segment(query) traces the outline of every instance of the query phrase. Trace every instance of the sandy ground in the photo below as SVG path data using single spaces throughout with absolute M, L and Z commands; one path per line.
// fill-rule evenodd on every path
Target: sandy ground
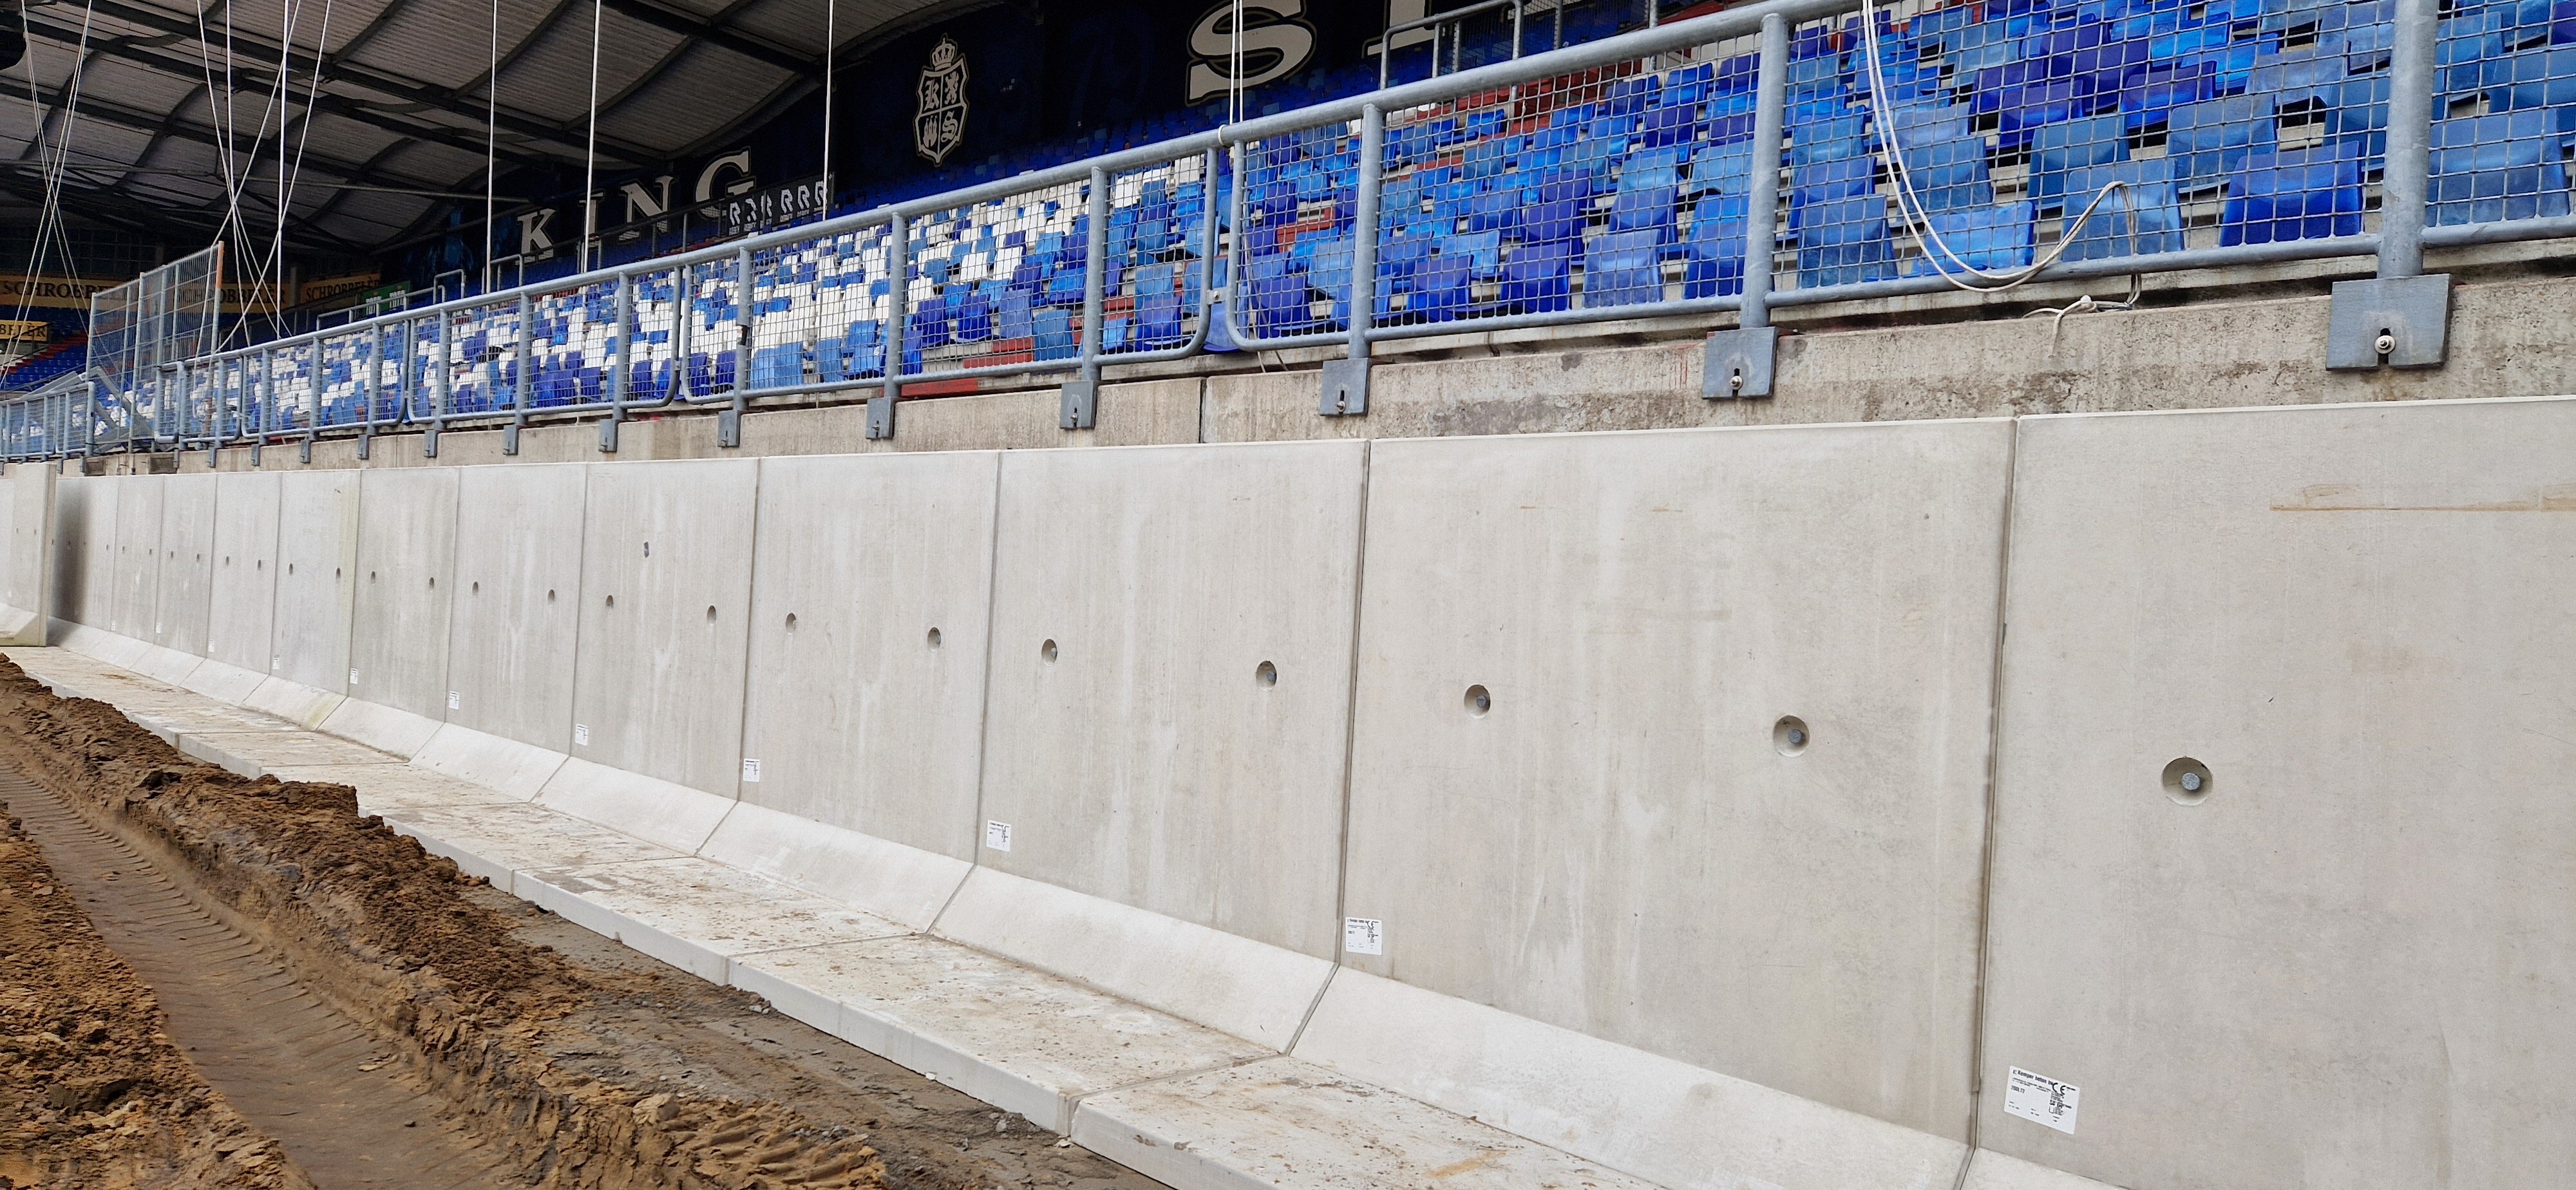
M 445 1105 L 447 1121 L 478 1135 L 533 1187 L 1077 1187 L 1081 1190 L 1148 1190 L 1158 1184 L 958 1093 L 780 1016 L 749 994 L 710 986 L 480 885 L 358 811 L 347 787 L 248 780 L 183 757 L 103 703 L 59 698 L 0 659 L 0 756 L 94 826 L 110 832 L 279 961 L 298 983 L 383 1040 L 383 1061 Z

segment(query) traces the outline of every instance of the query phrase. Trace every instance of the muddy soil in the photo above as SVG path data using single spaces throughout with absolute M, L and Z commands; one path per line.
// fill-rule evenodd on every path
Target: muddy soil
M 348 787 L 246 779 L 185 758 L 105 704 L 58 697 L 0 658 L 0 756 L 94 825 L 111 832 L 192 889 L 232 929 L 259 942 L 305 987 L 385 1040 L 385 1059 L 452 1108 L 451 1122 L 476 1132 L 533 1186 L 550 1187 L 1019 1187 L 1146 1190 L 1158 1184 L 951 1090 L 776 1014 L 754 996 L 705 984 L 480 885 L 359 811 Z
M 40 1186 L 104 1190 L 171 1187 L 192 1190 L 310 1190 L 311 1183 L 205 1081 L 165 1031 L 165 1017 L 153 993 L 105 943 L 5 803 L 0 803 L 0 1189 Z

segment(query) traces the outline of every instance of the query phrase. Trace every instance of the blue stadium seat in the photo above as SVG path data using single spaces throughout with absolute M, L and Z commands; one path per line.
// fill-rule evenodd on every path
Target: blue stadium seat
M 2547 110 L 2522 110 L 2477 117 L 2435 121 L 2431 132 L 2428 223 L 2439 225 L 2564 216 L 2570 213 L 2569 182 L 2558 146 L 2559 132 Z
M 2235 173 L 2253 153 L 2268 150 L 2277 142 L 2273 100 L 2267 95 L 2244 95 L 2178 107 L 2169 114 L 2167 158 L 2176 162 L 2174 178 L 2179 184 L 2219 180 Z
M 1427 258 L 1416 267 L 1406 313 L 1417 321 L 1447 321 L 1465 314 L 1469 301 L 1472 271 L 1468 258 L 1458 255 L 1441 254 Z
M 2031 193 L 2039 214 L 2058 214 L 2064 201 L 2067 172 L 2073 169 L 2110 163 L 2128 158 L 2124 119 L 2119 114 L 2044 126 L 2034 133 L 2030 163 Z
M 2229 182 L 2222 214 L 2220 244 L 2226 246 L 2360 234 L 2362 227 L 2363 198 L 2357 145 L 2344 141 L 2307 149 L 2254 154 Z
M 1647 303 L 1663 300 L 1663 284 L 1659 250 L 1662 240 L 1654 230 L 1605 233 L 1593 239 L 1586 250 L 1584 304 L 1586 308 Z
M 1885 199 L 1875 195 L 1793 207 L 1791 221 L 1797 252 L 1800 289 L 1887 279 L 1890 275 L 1891 246 L 1888 236 Z
M 1746 254 L 1745 235 L 1746 201 L 1737 196 L 1713 196 L 1702 200 L 1695 212 L 1688 239 L 1683 294 L 1684 298 L 1705 298 L 1738 294 L 1743 290 Z
M 2128 255 L 2183 250 L 2184 224 L 2172 183 L 2172 159 L 2148 159 L 2085 167 L 2068 172 L 2064 215 L 2069 224 L 2060 237 L 2071 242 L 2060 258 L 2072 261 Z M 2090 205 L 2093 215 L 2079 224 L 2077 217 Z M 2120 189 L 2104 193 L 2113 182 L 2124 183 Z

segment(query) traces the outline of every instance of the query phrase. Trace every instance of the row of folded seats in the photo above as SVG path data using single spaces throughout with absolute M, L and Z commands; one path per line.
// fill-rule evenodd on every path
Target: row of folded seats
M 1803 288 L 1930 272 L 1895 209 L 1886 140 L 1892 138 L 1932 231 L 1964 264 L 1989 269 L 2029 263 L 2047 225 L 2075 260 L 2185 248 L 2185 204 L 2214 206 L 2217 245 L 2358 234 L 2385 147 L 2394 1 L 2220 0 L 2192 5 L 2090 1 L 2072 6 L 2001 3 L 1941 10 L 1881 29 L 1874 77 L 1853 20 L 1799 30 L 1791 52 L 1785 230 Z M 1598 79 L 1570 92 L 1580 100 L 1544 109 L 1526 93 L 1388 130 L 1375 317 L 1416 321 L 1735 293 L 1741 285 L 1743 204 L 1749 193 L 1755 59 L 1742 55 L 1664 72 Z M 2459 9 L 2440 26 L 2441 101 L 2433 137 L 2430 221 L 2460 223 L 2567 214 L 2566 154 L 2576 125 L 2576 0 L 2506 0 Z M 1243 317 L 1256 335 L 1309 333 L 1345 327 L 1357 165 L 1349 136 L 1312 134 L 1265 145 L 1246 181 L 1248 253 Z M 1894 129 L 1877 129 L 1872 90 L 1883 82 Z

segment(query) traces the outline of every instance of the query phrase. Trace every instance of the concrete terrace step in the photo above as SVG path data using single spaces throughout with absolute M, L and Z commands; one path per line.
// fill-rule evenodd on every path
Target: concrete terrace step
M 921 930 L 937 906 L 902 906 L 910 925 L 808 890 L 819 883 L 880 895 L 909 873 L 823 871 L 834 831 L 809 825 L 800 844 L 779 837 L 787 825 L 749 815 L 742 831 L 726 831 L 730 802 L 709 817 L 708 797 L 577 761 L 564 762 L 537 794 L 482 785 L 425 766 L 434 743 L 412 762 L 282 717 L 254 712 L 65 648 L 17 649 L 5 654 L 58 691 L 114 704 L 190 753 L 246 775 L 350 784 L 364 809 L 463 868 L 592 930 L 712 981 L 759 993 L 789 1015 L 1179 1186 L 1294 1190 L 1397 1185 L 1486 1189 L 1642 1190 L 1652 1184 L 1188 1020 Z M 332 700 L 270 689 L 271 702 L 315 723 L 343 718 Z M 963 877 L 940 863 L 878 852 L 860 866 Z M 723 847 L 780 878 L 684 852 L 677 843 Z M 638 808 L 643 839 L 594 820 Z M 526 772 L 525 758 L 506 758 L 502 771 Z M 450 766 L 472 749 L 446 749 Z

